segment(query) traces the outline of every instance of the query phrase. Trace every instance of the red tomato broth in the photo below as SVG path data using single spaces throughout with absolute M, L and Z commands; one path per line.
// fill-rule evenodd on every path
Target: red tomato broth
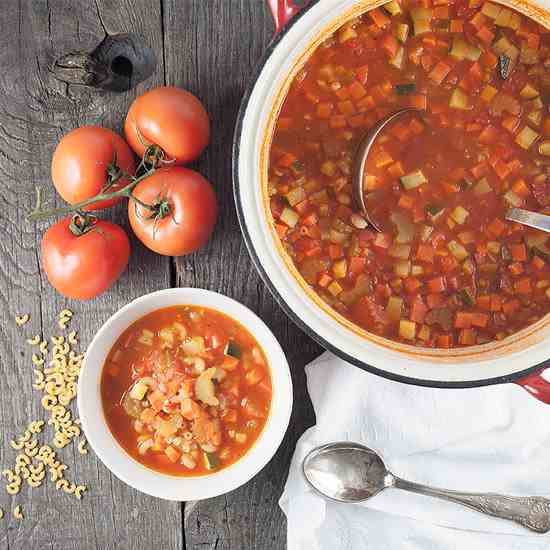
M 266 423 L 271 405 L 272 383 L 266 356 L 251 333 L 237 321 L 213 309 L 194 306 L 176 306 L 155 311 L 136 321 L 120 336 L 107 357 L 101 376 L 101 397 L 106 421 L 115 439 L 133 459 L 154 470 L 175 476 L 195 476 L 213 473 L 229 466 L 246 454 L 258 439 Z M 223 379 L 213 383 L 218 406 L 208 405 L 198 398 L 197 382 L 199 371 L 208 372 L 212 367 L 225 372 Z M 149 387 L 142 400 L 131 398 L 132 390 L 142 381 L 148 382 L 152 378 L 155 383 Z M 183 349 L 195 337 L 203 337 L 204 351 L 191 354 Z M 171 433 L 167 438 L 156 435 L 160 428 L 173 421 L 176 416 L 181 418 L 167 428 Z M 218 464 L 209 468 L 203 448 L 208 448 L 208 453 Z M 182 324 L 188 332 L 183 340 L 173 323 Z M 172 344 L 161 331 L 168 327 L 175 336 Z M 150 446 L 150 439 L 155 444 L 142 454 L 138 451 L 141 443 Z M 182 464 L 182 455 L 192 460 Z M 197 364 L 192 357 L 198 357 L 201 361 Z M 239 359 L 230 355 L 241 354 Z
M 550 251 L 545 234 L 505 221 L 505 212 L 511 205 L 547 213 L 550 205 L 550 34 L 533 21 L 503 6 L 472 0 L 415 2 L 407 0 L 387 9 L 373 10 L 345 24 L 313 53 L 296 77 L 281 108 L 271 144 L 268 188 L 275 230 L 304 280 L 334 309 L 368 331 L 398 341 L 426 347 L 468 346 L 499 340 L 535 322 L 550 311 Z M 354 150 L 367 129 L 383 116 L 409 105 L 426 111 L 397 121 L 378 138 L 369 157 L 364 185 L 371 211 L 384 233 L 373 232 L 355 211 L 351 199 L 351 170 Z M 510 63 L 504 79 L 495 50 Z M 409 36 L 401 41 L 403 25 L 408 25 Z

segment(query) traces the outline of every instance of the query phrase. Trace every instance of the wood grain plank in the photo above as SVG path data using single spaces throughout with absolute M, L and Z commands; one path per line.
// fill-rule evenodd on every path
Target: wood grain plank
M 255 65 L 272 35 L 272 21 L 262 0 L 186 0 L 164 0 L 165 66 L 167 83 L 183 86 L 195 93 L 205 102 L 212 122 L 212 143 L 195 166 L 217 187 L 221 215 L 215 234 L 208 246 L 194 255 L 175 260 L 179 286 L 196 286 L 218 291 L 237 299 L 255 311 L 272 329 L 284 348 L 292 368 L 295 404 L 289 430 L 277 454 L 258 476 L 243 487 L 225 496 L 196 503 L 187 503 L 185 511 L 186 542 L 188 548 L 242 549 L 271 550 L 285 548 L 286 529 L 283 516 L 277 503 L 286 479 L 289 464 L 297 438 L 313 421 L 313 414 L 306 391 L 303 367 L 322 350 L 290 322 L 277 305 L 259 278 L 250 260 L 239 229 L 233 200 L 231 174 L 231 143 L 238 107 Z
M 120 130 L 126 110 L 137 92 L 164 81 L 160 1 L 142 0 L 83 0 L 77 4 L 69 0 L 22 0 L 6 3 L 0 12 L 0 162 L 0 196 L 3 206 L 0 210 L 0 375 L 0 431 L 3 435 L 0 447 L 0 466 L 5 467 L 13 461 L 14 453 L 6 443 L 11 435 L 22 431 L 30 419 L 42 417 L 38 394 L 31 389 L 30 349 L 24 344 L 24 338 L 34 333 L 57 334 L 56 317 L 58 311 L 67 305 L 76 312 L 74 328 L 78 328 L 83 345 L 87 343 L 102 323 L 123 304 L 146 292 L 170 286 L 170 261 L 147 252 L 135 243 L 129 269 L 111 291 L 99 299 L 78 303 L 64 300 L 52 290 L 42 272 L 38 253 L 41 235 L 47 224 L 34 225 L 25 220 L 25 214 L 31 203 L 34 184 L 41 185 L 51 203 L 55 200 L 49 174 L 51 154 L 61 136 L 74 127 L 85 124 L 99 124 Z M 81 503 L 55 491 L 50 484 L 31 491 L 25 489 L 13 499 L 0 489 L 0 505 L 7 513 L 0 525 L 0 548 L 21 549 L 146 548 L 178 549 L 183 547 L 181 505 L 146 497 L 126 486 L 109 473 L 91 453 L 83 459 L 71 446 L 59 453 L 70 468 L 68 476 L 89 484 L 90 492 Z M 56 57 L 71 50 L 94 48 L 108 33 L 139 32 L 157 54 L 159 62 L 157 71 L 150 80 L 131 93 L 118 95 L 93 92 L 53 80 L 48 68 Z M 13 317 L 18 312 L 30 312 L 32 320 L 21 331 L 15 328 Z M 14 504 L 24 505 L 26 520 L 19 522 L 10 516 Z M 126 226 L 123 209 L 119 208 L 111 215 L 114 220 Z

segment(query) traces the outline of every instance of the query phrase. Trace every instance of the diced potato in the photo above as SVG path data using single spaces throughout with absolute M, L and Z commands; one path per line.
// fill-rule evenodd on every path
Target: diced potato
M 473 190 L 474 194 L 477 196 L 479 196 L 492 192 L 493 189 L 491 187 L 487 179 L 486 178 L 482 178 L 475 186 Z
M 449 104 L 451 108 L 459 110 L 470 110 L 472 106 L 471 105 L 469 97 L 459 88 L 455 88 L 452 93 Z
M 168 327 L 166 327 L 159 331 L 159 337 L 162 341 L 163 345 L 163 347 L 173 347 L 173 346 L 175 342 L 175 337 L 174 333 L 172 329 Z
M 327 160 L 322 163 L 320 169 L 321 173 L 327 176 L 331 177 L 335 175 L 336 174 L 337 166 L 335 162 L 331 160 Z
M 522 88 L 520 92 L 520 96 L 525 99 L 533 99 L 539 96 L 539 92 L 532 84 L 528 83 Z
M 535 110 L 537 111 L 533 111 L 527 115 L 527 119 L 535 126 L 539 126 L 542 122 L 542 110 Z
M 405 57 L 404 54 L 404 47 L 402 46 L 401 45 L 395 55 L 389 60 L 389 64 L 398 69 L 402 69 L 403 67 Z
M 390 296 L 387 303 L 386 312 L 390 320 L 395 321 L 400 321 L 403 304 L 403 299 L 395 296 Z
M 415 226 L 410 220 L 407 215 L 400 212 L 395 212 L 395 211 L 390 214 L 390 221 L 394 223 L 396 227 L 398 232 L 396 237 L 395 242 L 399 244 L 404 244 L 409 243 L 413 240 L 415 233 Z
M 336 281 L 333 281 L 327 288 L 328 291 L 335 297 L 339 295 L 343 290 L 342 286 Z
M 480 58 L 481 54 L 481 50 L 477 47 L 469 43 L 463 38 L 460 36 L 454 36 L 453 41 L 450 53 L 451 57 L 452 57 L 458 60 L 462 60 L 467 59 L 467 60 L 476 61 Z
M 396 276 L 404 278 L 408 277 L 410 273 L 411 269 L 411 261 L 401 260 L 397 261 L 394 265 L 394 272 Z
M 491 254 L 496 255 L 500 253 L 501 245 L 499 242 L 495 241 L 489 241 L 487 244 L 487 249 Z
M 446 245 L 451 253 L 457 260 L 461 261 L 465 259 L 470 255 L 466 248 L 456 241 L 452 240 Z
M 410 190 L 418 187 L 422 185 L 428 181 L 421 170 L 417 170 L 413 172 L 403 176 L 400 178 L 401 182 L 405 189 Z
M 410 9 L 410 14 L 413 22 L 414 32 L 416 36 L 421 34 L 426 33 L 431 31 L 431 21 L 433 13 L 431 9 L 427 8 L 419 7 L 414 7 Z
M 347 261 L 346 259 L 342 259 L 335 262 L 332 269 L 334 277 L 337 278 L 342 278 L 346 277 L 347 273 Z
M 141 401 L 145 396 L 149 388 L 148 387 L 144 382 L 140 381 L 138 381 L 132 388 L 130 392 L 130 396 L 132 399 Z
M 461 225 L 465 223 L 466 220 L 469 215 L 469 211 L 465 209 L 461 206 L 457 206 L 451 213 L 450 215 L 451 217 L 456 223 Z
M 550 141 L 543 141 L 539 146 L 539 153 L 542 155 L 546 156 L 550 156 Z
M 421 226 L 420 231 L 420 239 L 422 242 L 426 242 L 430 237 L 434 231 L 434 227 L 425 224 Z
M 405 43 L 407 41 L 409 34 L 409 25 L 408 25 L 404 23 L 399 23 L 397 26 L 396 31 L 396 35 L 398 39 L 401 43 Z
M 153 344 L 154 333 L 147 329 L 143 329 L 139 339 L 138 340 L 139 343 L 149 346 L 152 346 Z
M 216 373 L 216 367 L 212 367 L 207 369 L 199 376 L 195 382 L 195 395 L 197 399 L 210 406 L 219 406 L 219 401 L 215 395 L 215 387 L 212 380 Z
M 187 328 L 182 323 L 178 322 L 174 322 L 172 325 L 173 328 L 181 340 L 185 339 L 187 335 Z
M 388 256 L 399 259 L 408 259 L 410 255 L 411 249 L 411 245 L 401 244 L 393 244 L 388 250 Z
M 526 126 L 517 134 L 515 141 L 521 147 L 525 149 L 529 149 L 540 136 L 540 135 L 528 126 Z
M 422 266 L 418 265 L 412 265 L 411 270 L 411 275 L 415 277 L 418 276 L 423 275 L 424 273 L 424 269 Z
M 303 187 L 300 186 L 293 189 L 286 194 L 286 198 L 290 206 L 294 206 L 299 203 L 306 199 L 306 195 L 305 191 Z
M 339 30 L 338 35 L 338 39 L 341 44 L 346 42 L 349 40 L 356 38 L 358 36 L 356 31 L 350 26 L 344 26 Z
M 496 4 L 489 2 L 485 2 L 482 8 L 482 13 L 486 16 L 492 19 L 496 19 L 503 8 L 500 6 Z
M 414 340 L 416 336 L 416 323 L 411 321 L 405 320 L 401 320 L 399 326 L 399 336 L 404 339 L 410 340 Z
M 205 347 L 204 342 L 204 338 L 201 336 L 195 336 L 187 339 L 183 342 L 182 341 L 181 347 L 184 352 L 189 355 L 194 356 L 198 355 L 204 352 Z
M 419 339 L 425 342 L 429 340 L 431 331 L 429 327 L 426 325 L 422 325 L 422 326 L 418 333 L 418 339 Z
M 299 220 L 299 215 L 293 210 L 291 208 L 285 207 L 281 213 L 280 220 L 288 226 L 292 228 L 295 227 Z
M 512 15 L 512 11 L 508 9 L 504 8 L 502 8 L 495 19 L 495 25 L 503 27 L 509 27 Z

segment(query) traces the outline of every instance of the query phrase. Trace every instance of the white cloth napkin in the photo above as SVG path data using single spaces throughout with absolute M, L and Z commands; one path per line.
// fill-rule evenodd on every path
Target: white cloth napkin
M 550 550 L 550 536 L 535 534 L 508 521 L 492 518 L 454 504 L 390 488 L 363 504 L 347 505 L 327 501 L 313 492 L 302 477 L 301 462 L 310 449 L 324 443 L 343 440 L 360 442 L 378 451 L 391 471 L 404 479 L 451 489 L 476 492 L 495 492 L 524 496 L 535 495 L 550 496 L 550 406 L 539 402 L 518 386 L 510 384 L 470 389 L 433 389 L 400 384 L 372 375 L 350 365 L 326 352 L 306 368 L 309 392 L 315 409 L 317 423 L 304 434 L 298 442 L 280 504 L 288 519 L 288 550 Z

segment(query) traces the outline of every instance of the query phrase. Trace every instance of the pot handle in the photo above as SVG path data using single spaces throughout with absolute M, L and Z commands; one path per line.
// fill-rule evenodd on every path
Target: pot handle
M 541 374 L 547 370 L 546 368 L 538 370 L 518 380 L 513 382 L 524 389 L 537 399 L 547 404 L 550 404 L 550 383 Z
M 275 33 L 278 33 L 310 0 L 266 0 L 272 13 L 275 25 Z

